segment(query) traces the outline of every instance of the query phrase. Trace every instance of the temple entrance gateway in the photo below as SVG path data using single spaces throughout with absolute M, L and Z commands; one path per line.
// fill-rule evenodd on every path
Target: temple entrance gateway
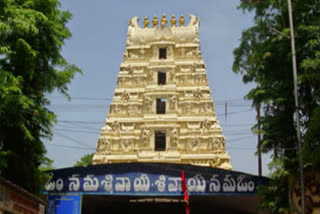
M 106 209 L 110 214 L 126 213 L 139 214 L 180 214 L 185 214 L 185 206 L 181 197 L 161 198 L 161 197 L 148 198 L 142 197 L 129 197 L 123 196 L 119 197 L 115 197 L 96 195 L 84 195 L 82 201 L 82 213 L 87 213 L 102 214 L 106 213 Z M 214 213 L 233 214 L 243 214 L 256 213 L 256 207 L 251 204 L 257 204 L 258 198 L 257 196 L 247 196 L 243 197 L 227 196 L 209 196 L 205 197 L 195 196 L 190 201 L 190 212 L 200 214 Z
M 214 167 L 232 170 L 230 158 L 226 150 L 226 140 L 222 133 L 216 114 L 207 77 L 206 67 L 201 54 L 199 38 L 199 18 L 190 14 L 190 23 L 185 26 L 183 17 L 180 18 L 180 26 L 176 25 L 175 17 L 172 17 L 171 27 L 167 25 L 167 18 L 163 14 L 160 24 L 155 16 L 152 22 L 153 26 L 148 26 L 149 21 L 145 19 L 144 29 L 138 25 L 138 17 L 132 18 L 129 22 L 127 39 L 123 60 L 121 64 L 114 96 L 99 139 L 96 152 L 93 159 L 93 164 L 104 164 L 138 162 L 147 163 L 145 162 L 160 163 L 164 162 Z
M 48 214 L 115 213 L 185 213 L 185 205 L 184 196 L 188 193 L 191 213 L 238 213 L 255 213 L 258 204 L 257 187 L 266 184 L 268 179 L 240 172 L 231 171 L 232 167 L 226 148 L 226 140 L 222 133 L 212 100 L 204 62 L 201 55 L 199 39 L 199 18 L 190 14 L 190 24 L 184 25 L 184 16 L 179 19 L 180 26 L 176 26 L 175 16 L 170 20 L 171 27 L 167 26 L 167 16 L 163 15 L 159 27 L 157 17 L 152 20 L 153 28 L 148 27 L 149 20 L 144 19 L 144 29 L 138 26 L 138 16 L 129 20 L 128 35 L 123 61 L 120 66 L 117 85 L 107 118 L 98 140 L 96 153 L 93 158 L 93 165 L 84 168 L 79 167 L 51 170 L 52 178 L 46 185 L 48 196 Z
M 116 164 L 95 165 L 86 167 L 75 167 L 55 170 L 51 172 L 53 176 L 46 186 L 49 196 L 48 208 L 49 214 L 58 213 L 66 213 L 65 209 L 73 213 L 78 214 L 82 209 L 83 213 L 92 213 L 87 210 L 98 210 L 94 213 L 99 213 L 100 209 L 107 209 L 109 213 L 115 213 L 120 211 L 145 212 L 155 207 L 159 208 L 152 213 L 162 210 L 168 213 L 183 213 L 185 201 L 183 199 L 184 192 L 182 186 L 183 177 L 181 175 L 183 170 L 185 177 L 185 181 L 189 198 L 190 210 L 197 210 L 198 214 L 205 207 L 205 211 L 209 210 L 223 210 L 223 213 L 256 213 L 258 198 L 256 194 L 258 185 L 264 185 L 268 181 L 266 178 L 255 176 L 248 174 L 215 168 L 179 164 L 159 163 L 120 163 Z
M 97 195 L 91 196 L 92 195 L 87 195 L 83 197 L 82 213 L 87 213 L 102 214 L 106 213 L 106 209 L 110 214 L 128 213 L 132 213 L 132 214 L 136 213 L 143 214 L 143 213 L 162 214 L 166 213 L 167 214 L 173 213 L 177 214 L 181 213 L 181 214 L 185 213 L 184 203 L 178 201 L 181 201 L 181 196 L 179 199 L 167 198 L 149 198 L 139 197 L 141 198 L 122 196 L 118 197 L 102 196 Z

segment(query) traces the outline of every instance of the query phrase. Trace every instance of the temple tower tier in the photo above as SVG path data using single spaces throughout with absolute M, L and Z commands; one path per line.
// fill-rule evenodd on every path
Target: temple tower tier
M 170 27 L 164 14 L 160 21 L 155 16 L 150 22 L 152 26 L 149 27 L 149 22 L 147 16 L 143 22 L 143 29 L 138 24 L 138 17 L 132 18 L 129 22 L 126 45 L 114 95 L 106 120 L 97 144 L 97 149 L 93 159 L 93 164 L 100 164 L 126 162 L 161 162 L 178 163 L 232 169 L 230 158 L 225 149 L 226 141 L 218 121 L 207 78 L 206 67 L 202 58 L 199 40 L 199 18 L 190 14 L 190 23 L 186 26 L 183 15 L 178 20 L 173 15 L 170 21 Z

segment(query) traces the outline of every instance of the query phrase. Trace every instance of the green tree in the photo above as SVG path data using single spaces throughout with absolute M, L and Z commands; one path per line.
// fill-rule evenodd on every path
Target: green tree
M 44 187 L 51 178 L 50 172 L 48 175 L 47 171 L 54 170 L 53 164 L 53 160 L 49 159 L 50 158 L 45 158 L 45 159 L 39 167 L 40 175 L 40 179 L 39 177 L 40 182 L 38 186 L 40 186 L 40 190 L 44 190 Z
M 272 213 L 280 213 L 288 210 L 288 189 L 288 175 L 297 175 L 298 163 L 295 115 L 295 107 L 293 89 L 292 56 L 290 41 L 287 37 L 273 31 L 276 29 L 284 34 L 290 35 L 287 0 L 265 0 L 263 1 L 243 1 L 238 7 L 245 12 L 251 12 L 255 13 L 253 26 L 243 31 L 239 47 L 234 50 L 233 72 L 242 74 L 244 83 L 255 82 L 256 86 L 246 96 L 255 105 L 262 104 L 263 108 L 263 113 L 260 119 L 261 127 L 261 132 L 263 136 L 262 151 L 272 153 L 273 161 L 272 165 L 274 169 L 272 176 L 275 182 L 271 182 L 269 187 L 263 190 L 266 199 L 262 205 L 271 209 Z M 299 112 L 301 120 L 301 130 L 303 134 L 303 157 L 310 170 L 320 171 L 319 153 L 320 145 L 319 131 L 320 107 L 320 13 L 320 0 L 294 0 L 293 5 L 293 13 L 295 32 L 296 51 L 298 71 Z
M 90 165 L 92 165 L 92 161 L 94 154 L 95 153 L 90 153 L 92 154 L 87 154 L 82 157 L 81 157 L 80 161 L 78 161 L 76 162 L 75 167 L 82 166 L 82 167 L 86 167 Z
M 71 16 L 70 12 L 59 10 L 60 2 L 56 0 L 0 0 L 0 145 L 1 149 L 0 156 L 1 175 L 32 192 L 38 192 L 41 175 L 39 166 L 48 161 L 45 156 L 46 150 L 43 144 L 43 138 L 51 138 L 51 129 L 55 119 L 54 113 L 47 108 L 49 102 L 44 95 L 56 90 L 67 96 L 68 84 L 76 73 L 81 71 L 75 66 L 68 63 L 60 53 L 65 40 L 72 36 L 66 25 Z

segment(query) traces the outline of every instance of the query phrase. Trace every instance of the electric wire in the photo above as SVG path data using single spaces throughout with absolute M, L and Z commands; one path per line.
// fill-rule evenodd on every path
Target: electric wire
M 94 134 L 98 134 L 101 132 L 95 132 L 91 131 L 93 132 L 89 131 L 82 130 L 70 129 L 64 129 L 54 128 L 54 130 L 59 131 L 70 132 L 75 133 L 79 133 Z
M 114 98 L 107 97 L 101 98 L 103 97 L 71 97 L 70 100 L 111 100 Z M 233 99 L 216 100 L 215 99 L 215 103 L 222 103 L 224 104 L 226 102 L 251 102 L 250 100 L 246 100 L 242 98 L 231 98 Z M 62 99 L 66 99 L 66 98 L 62 96 L 48 95 L 47 98 Z
M 103 125 L 104 123 L 102 120 L 101 122 L 95 121 L 84 121 L 62 120 L 57 120 L 57 125 L 59 128 L 59 123 L 61 123 L 86 129 L 87 130 L 73 129 L 75 127 L 62 126 L 63 129 L 55 128 L 53 129 L 58 132 L 54 133 L 59 136 L 69 140 L 75 143 L 86 147 L 81 147 L 65 145 L 53 144 L 49 144 L 47 145 L 76 149 L 95 149 L 93 148 L 87 148 L 88 145 L 61 133 L 65 132 L 78 133 L 94 134 L 98 134 L 100 133 L 97 128 L 97 132 L 94 132 L 95 128 L 86 126 L 82 126 L 83 124 L 88 125 Z M 104 111 L 109 108 L 104 104 L 56 104 L 47 106 L 48 107 L 58 108 L 55 110 L 92 110 L 103 109 Z M 249 138 L 255 136 L 253 132 L 247 132 L 248 130 L 237 130 L 235 131 L 223 131 L 223 133 L 226 137 L 235 135 L 237 136 L 246 135 L 246 136 L 238 138 L 227 140 L 227 142 L 234 142 Z M 228 124 L 222 124 L 223 128 L 229 127 L 234 127 L 253 126 L 253 124 L 244 123 L 242 124 Z M 228 107 L 245 107 L 250 105 L 248 104 L 238 104 L 228 103 Z M 254 110 L 253 108 L 249 108 L 251 109 L 228 112 L 228 114 L 236 114 L 240 113 L 247 112 Z M 248 150 L 253 150 L 257 148 L 241 147 L 233 147 L 232 145 L 229 149 Z M 91 98 L 79 97 L 74 99 L 91 100 L 100 100 L 102 99 L 96 98 Z M 36 112 L 29 111 L 24 109 L 20 111 L 32 115 Z M 220 103 L 216 102 L 215 105 L 225 105 L 225 103 Z M 112 100 L 113 99 L 106 98 L 102 100 Z M 216 114 L 219 116 L 222 116 L 226 114 Z M 86 131 L 88 130 L 93 130 L 92 131 Z M 240 101 L 244 101 L 239 99 L 238 99 Z
M 61 133 L 57 132 L 56 133 L 57 135 L 66 139 L 68 139 L 68 140 L 73 142 L 79 145 L 88 147 L 88 145 L 86 143 L 78 141 L 79 140 L 74 139 L 71 137 Z
M 45 145 L 52 146 L 61 147 L 65 148 L 78 149 L 86 150 L 89 151 L 97 149 L 93 147 L 84 148 L 86 147 L 69 146 L 67 145 L 54 144 L 50 144 L 50 142 L 48 145 L 48 143 Z
M 236 142 L 240 140 L 246 139 L 250 137 L 257 137 L 254 135 L 247 135 L 249 136 L 238 137 L 240 138 L 235 138 L 227 139 L 227 143 L 234 142 Z
M 56 127 L 61 128 L 75 128 L 89 130 L 96 131 L 100 129 L 100 128 L 95 127 L 83 126 L 80 124 L 56 124 L 55 128 Z

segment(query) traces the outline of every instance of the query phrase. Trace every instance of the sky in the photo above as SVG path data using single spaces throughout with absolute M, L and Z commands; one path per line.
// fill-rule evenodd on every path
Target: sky
M 254 84 L 243 84 L 241 75 L 232 72 L 233 50 L 239 45 L 242 31 L 253 25 L 253 14 L 245 14 L 237 8 L 241 0 L 163 0 L 159 1 L 149 0 L 119 0 L 115 1 L 95 0 L 61 0 L 61 9 L 70 11 L 74 16 L 67 25 L 73 35 L 66 42 L 61 54 L 72 64 L 76 64 L 82 70 L 83 74 L 77 74 L 69 86 L 70 100 L 56 92 L 47 96 L 51 102 L 49 107 L 57 116 L 57 122 L 53 129 L 53 136 L 51 140 L 46 140 L 47 156 L 54 161 L 53 166 L 57 168 L 72 167 L 83 155 L 94 152 L 102 128 L 115 90 L 120 64 L 123 60 L 123 54 L 125 47 L 128 25 L 128 20 L 135 16 L 139 17 L 141 27 L 144 16 L 148 16 L 150 21 L 154 15 L 160 20 L 163 13 L 168 17 L 184 15 L 187 25 L 189 21 L 189 15 L 194 14 L 200 18 L 200 43 L 203 59 L 206 65 L 209 84 L 220 124 L 227 141 L 226 147 L 234 170 L 254 174 L 258 173 L 258 163 L 256 154 L 257 136 L 252 133 L 251 128 L 254 124 L 256 119 L 256 112 L 251 106 L 251 102 L 243 99 Z M 267 164 L 270 160 L 269 155 L 263 155 L 263 176 L 269 173 Z M 227 103 L 227 116 L 225 112 L 225 103 Z

